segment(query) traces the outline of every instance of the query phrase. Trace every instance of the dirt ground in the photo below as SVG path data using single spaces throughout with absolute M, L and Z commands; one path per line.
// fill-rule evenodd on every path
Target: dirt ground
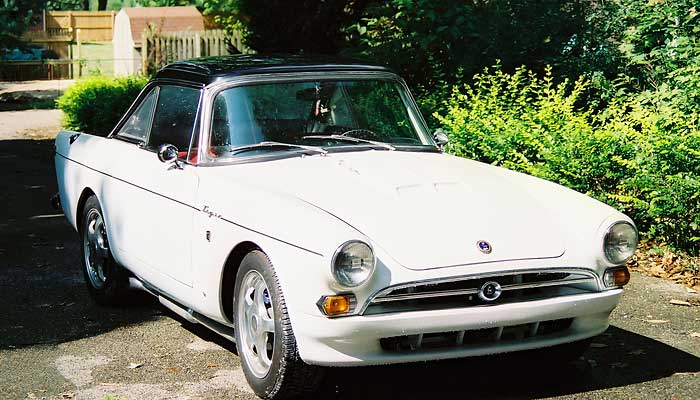
M 145 294 L 134 292 L 129 305 L 117 308 L 102 308 L 89 301 L 81 275 L 77 235 L 47 201 L 56 190 L 53 162 L 53 142 L 48 137 L 58 122 L 55 118 L 52 125 L 19 132 L 0 125 L 0 236 L 0 399 L 106 399 L 193 399 L 254 398 L 243 377 L 235 346 L 203 329 L 178 319 Z M 329 399 L 535 398 L 592 399 L 700 399 L 700 307 L 673 305 L 670 300 L 697 300 L 700 295 L 688 293 L 682 286 L 634 273 L 620 306 L 613 313 L 611 326 L 578 361 L 562 367 L 539 362 L 537 351 L 513 356 L 493 356 L 454 361 L 365 368 L 340 368 L 329 370 L 316 398 Z M 38 119 L 30 110 L 18 115 L 0 114 L 0 124 L 12 118 L 30 124 Z
M 20 139 L 44 139 L 49 138 L 60 129 L 60 119 L 63 112 L 54 109 L 46 110 L 37 110 L 9 111 L 0 112 L 0 136 L 3 140 Z

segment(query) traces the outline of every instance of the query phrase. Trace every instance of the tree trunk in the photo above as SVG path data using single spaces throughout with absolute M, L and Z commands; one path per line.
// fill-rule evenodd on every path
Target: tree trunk
M 83 0 L 82 2 L 83 6 L 83 10 L 89 11 L 90 9 L 90 0 Z
M 107 0 L 98 0 L 98 10 L 102 11 L 106 10 L 107 2 Z

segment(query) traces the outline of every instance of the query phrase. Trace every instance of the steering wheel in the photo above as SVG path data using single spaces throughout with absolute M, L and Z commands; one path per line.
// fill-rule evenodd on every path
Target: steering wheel
M 344 136 L 353 137 L 360 139 L 365 139 L 370 140 L 368 139 L 376 138 L 376 133 L 370 130 L 366 129 L 352 129 L 344 132 L 340 134 L 340 136 Z

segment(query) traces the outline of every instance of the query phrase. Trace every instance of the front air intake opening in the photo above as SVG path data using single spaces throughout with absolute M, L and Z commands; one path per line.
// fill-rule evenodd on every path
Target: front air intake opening
M 537 322 L 525 324 L 481 329 L 407 335 L 384 338 L 380 339 L 380 345 L 383 350 L 390 352 L 403 352 L 428 351 L 433 349 L 456 348 L 468 346 L 475 346 L 497 342 L 512 342 L 537 337 L 543 337 L 568 330 L 573 322 L 572 318 Z

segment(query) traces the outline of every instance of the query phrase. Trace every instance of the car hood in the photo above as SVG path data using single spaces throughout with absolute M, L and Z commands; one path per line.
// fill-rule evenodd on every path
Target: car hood
M 311 156 L 232 166 L 238 179 L 245 179 L 251 185 L 262 186 L 268 190 L 293 196 L 331 214 L 358 230 L 402 265 L 411 269 L 425 269 L 499 261 L 561 257 L 565 250 L 564 232 L 554 214 L 524 190 L 502 174 L 500 168 L 443 154 L 375 150 L 358 152 L 334 153 L 324 156 Z M 483 252 L 476 243 L 481 241 L 489 242 L 491 253 Z M 308 227 L 305 229 L 323 229 L 323 227 Z

